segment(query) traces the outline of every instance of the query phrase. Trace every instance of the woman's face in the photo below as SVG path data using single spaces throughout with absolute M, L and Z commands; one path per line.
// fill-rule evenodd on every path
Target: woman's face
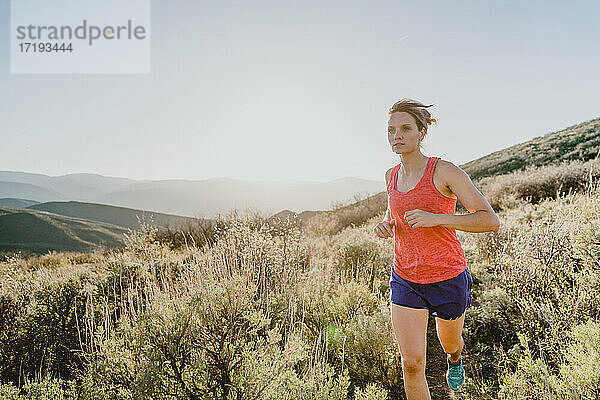
M 413 151 L 419 148 L 419 140 L 424 134 L 418 130 L 414 117 L 410 114 L 406 112 L 394 112 L 389 116 L 388 125 L 388 140 L 394 153 L 405 153 Z

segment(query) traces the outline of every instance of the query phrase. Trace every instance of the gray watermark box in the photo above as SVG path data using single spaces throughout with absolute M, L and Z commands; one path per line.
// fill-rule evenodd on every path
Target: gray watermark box
M 11 73 L 150 73 L 151 63 L 150 0 L 11 0 L 11 27 L 10 31 L 11 55 Z

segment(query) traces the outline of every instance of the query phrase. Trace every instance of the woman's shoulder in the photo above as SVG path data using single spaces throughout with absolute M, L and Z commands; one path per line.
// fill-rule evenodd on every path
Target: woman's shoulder
M 438 159 L 436 163 L 436 171 L 438 171 L 443 174 L 447 174 L 464 173 L 464 172 L 461 168 L 450 161 L 437 157 Z
M 435 181 L 439 183 L 441 187 L 451 186 L 464 175 L 468 176 L 468 174 L 461 168 L 450 161 L 439 158 L 435 165 L 433 173 L 435 174 Z

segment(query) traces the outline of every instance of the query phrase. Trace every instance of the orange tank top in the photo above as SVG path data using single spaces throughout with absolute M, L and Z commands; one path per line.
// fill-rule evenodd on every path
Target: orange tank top
M 409 210 L 418 209 L 437 214 L 455 214 L 456 199 L 444 196 L 433 184 L 433 172 L 439 157 L 429 157 L 424 175 L 414 188 L 406 192 L 398 192 L 397 187 L 397 175 L 401 163 L 395 166 L 387 188 L 391 217 L 395 220 L 394 270 L 402 279 L 417 283 L 432 283 L 456 277 L 467 268 L 464 251 L 454 229 L 439 226 L 411 228 L 404 218 L 404 213 Z

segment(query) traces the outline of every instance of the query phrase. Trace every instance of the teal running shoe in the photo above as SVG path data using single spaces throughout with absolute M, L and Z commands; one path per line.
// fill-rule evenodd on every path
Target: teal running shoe
M 447 358 L 448 369 L 446 373 L 446 379 L 449 386 L 453 391 L 458 391 L 463 384 L 464 380 L 464 370 L 462 362 L 462 357 L 461 357 L 459 366 L 454 366 L 450 364 L 450 360 Z

